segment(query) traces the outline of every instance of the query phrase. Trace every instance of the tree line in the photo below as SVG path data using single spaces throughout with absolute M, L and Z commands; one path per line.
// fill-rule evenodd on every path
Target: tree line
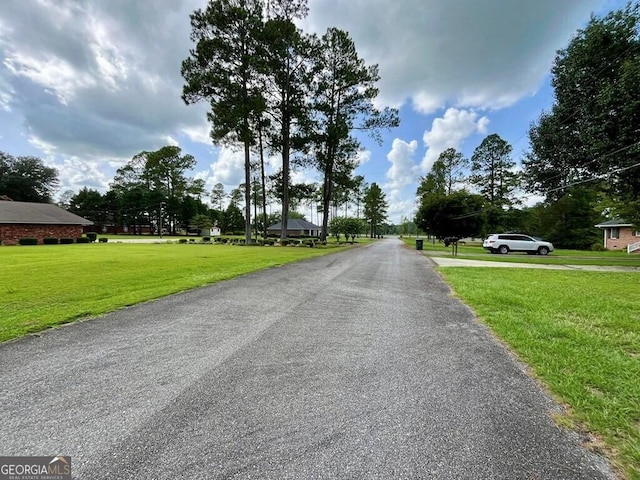
M 640 4 L 630 1 L 626 7 L 600 18 L 593 15 L 585 28 L 578 30 L 566 48 L 558 51 L 551 72 L 554 100 L 552 107 L 531 124 L 528 133 L 530 146 L 519 170 L 511 157 L 512 147 L 496 134 L 491 134 L 475 149 L 471 159 L 464 159 L 461 153 L 451 148 L 442 153 L 428 174 L 421 179 L 417 192 L 419 206 L 415 220 L 419 227 L 436 236 L 479 236 L 506 231 L 522 231 L 543 237 L 564 248 L 589 248 L 601 242 L 601 233 L 593 226 L 608 218 L 623 218 L 636 226 L 640 225 L 640 32 Z M 544 199 L 533 207 L 522 207 L 523 198 L 533 194 Z
M 261 191 L 266 191 L 264 161 L 265 154 L 279 155 L 282 161 L 280 198 L 282 223 L 281 237 L 285 239 L 291 203 L 290 173 L 293 166 L 314 167 L 322 176 L 321 190 L 322 238 L 327 237 L 331 204 L 339 190 L 348 192 L 354 181 L 353 175 L 360 143 L 353 135 L 353 131 L 366 131 L 379 140 L 381 130 L 399 125 L 398 112 L 393 109 L 377 109 L 373 102 L 379 92 L 376 86 L 379 77 L 377 65 L 367 66 L 359 56 L 354 43 L 347 32 L 331 27 L 321 37 L 301 31 L 293 22 L 308 15 L 307 0 L 274 0 L 264 3 L 259 0 L 211 0 L 205 9 L 197 9 L 191 16 L 191 39 L 196 45 L 183 62 L 181 72 L 185 80 L 182 99 L 188 104 L 206 101 L 210 107 L 207 117 L 211 125 L 211 138 L 218 144 L 236 143 L 242 145 L 244 155 L 245 185 L 250 185 L 254 172 L 261 183 Z M 251 190 L 245 188 L 245 238 L 250 242 Z M 260 160 L 252 162 L 254 156 Z
M 277 189 L 282 223 L 281 238 L 287 237 L 287 220 L 297 203 L 319 194 L 323 240 L 327 236 L 331 211 L 336 217 L 339 204 L 359 203 L 372 187 L 366 186 L 362 177 L 354 176 L 360 144 L 352 133 L 365 130 L 380 142 L 380 131 L 399 124 L 397 109 L 376 109 L 373 102 L 377 96 L 378 65 L 367 65 L 359 56 L 353 41 L 347 32 L 330 27 L 322 37 L 304 32 L 293 23 L 308 13 L 307 0 L 210 0 L 205 9 L 196 9 L 191 15 L 191 38 L 195 45 L 181 65 L 181 73 L 185 80 L 181 98 L 188 104 L 207 102 L 210 108 L 207 117 L 211 127 L 210 136 L 217 145 L 241 145 L 244 153 L 245 181 L 239 187 L 244 196 L 244 215 L 237 215 L 238 201 L 231 202 L 224 216 L 219 213 L 217 221 L 237 228 L 235 221 L 243 217 L 245 238 L 248 243 L 251 237 L 253 207 L 254 227 L 262 217 L 262 232 L 266 235 L 267 195 Z M 189 214 L 206 215 L 205 206 L 199 198 L 203 193 L 202 181 L 183 176 L 196 163 L 192 156 L 182 154 L 178 148 L 166 146 L 156 152 L 141 152 L 117 172 L 110 189 L 104 196 L 100 210 L 112 220 L 137 225 L 144 217 L 155 226 L 165 214 L 169 226 L 186 225 Z M 298 167 L 314 168 L 321 173 L 322 181 L 319 187 L 291 184 L 291 170 Z M 282 169 L 269 179 L 265 173 L 265 155 L 279 155 L 282 160 Z M 89 201 L 97 200 L 95 191 L 84 189 L 82 195 Z M 380 222 L 376 212 L 371 229 Z M 72 206 L 86 201 L 76 198 Z
M 97 230 L 110 229 L 116 232 L 126 231 L 133 234 L 150 233 L 159 235 L 163 231 L 173 234 L 198 231 L 216 226 L 225 234 L 244 234 L 245 220 L 243 209 L 245 185 L 241 184 L 227 192 L 221 183 L 216 184 L 210 192 L 206 192 L 204 182 L 189 175 L 196 164 L 196 159 L 176 146 L 167 146 L 155 151 L 144 151 L 134 155 L 132 159 L 117 170 L 106 193 L 85 186 L 77 192 L 66 190 L 60 197 L 58 204 L 69 211 L 93 221 Z M 332 234 L 351 234 L 354 223 L 359 225 L 358 234 L 369 230 L 371 235 L 388 233 L 389 229 L 385 224 L 387 204 L 384 192 L 376 184 L 368 185 L 363 176 L 356 176 L 351 183 L 335 190 L 330 207 L 331 215 L 330 229 Z M 15 157 L 0 151 L 0 199 L 31 202 L 51 202 L 59 184 L 57 169 L 45 165 L 41 159 L 34 157 Z M 258 207 L 279 201 L 282 185 L 280 173 L 268 176 L 266 192 L 261 191 L 261 182 L 253 181 L 249 188 L 254 209 L 251 223 L 254 235 L 267 236 L 267 227 L 281 221 L 280 211 L 269 212 Z M 290 189 L 290 203 L 295 208 L 309 207 L 314 211 L 322 205 L 321 186 L 316 184 L 291 184 Z M 305 219 L 305 215 L 293 209 L 288 217 Z M 343 228 L 345 218 L 350 228 Z

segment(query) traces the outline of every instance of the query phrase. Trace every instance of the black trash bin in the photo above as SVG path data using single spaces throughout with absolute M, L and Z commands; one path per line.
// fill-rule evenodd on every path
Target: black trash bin
M 416 239 L 416 250 L 423 250 L 423 239 Z

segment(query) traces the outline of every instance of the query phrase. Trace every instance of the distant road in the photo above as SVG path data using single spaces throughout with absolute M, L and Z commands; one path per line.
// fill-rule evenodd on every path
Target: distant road
M 575 479 L 613 478 L 604 461 L 580 447 L 580 437 L 559 430 L 549 416 L 558 409 L 496 340 L 451 293 L 426 258 L 393 238 L 365 247 L 271 269 L 129 308 L 106 316 L 0 346 L 0 455 L 71 455 L 74 478 L 85 479 Z

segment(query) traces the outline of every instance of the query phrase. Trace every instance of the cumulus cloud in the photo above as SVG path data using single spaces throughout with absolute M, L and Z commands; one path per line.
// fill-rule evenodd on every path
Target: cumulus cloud
M 466 138 L 475 133 L 486 133 L 486 129 L 489 123 L 489 119 L 485 116 L 480 117 L 476 112 L 465 110 L 460 110 L 453 108 L 449 108 L 442 117 L 434 119 L 430 130 L 425 131 L 423 138 L 424 143 L 427 149 L 426 153 L 422 161 L 421 167 L 423 172 L 427 172 L 442 152 L 448 148 L 452 148 L 459 149 L 461 144 Z
M 70 189 L 77 192 L 84 187 L 101 191 L 107 190 L 112 177 L 107 176 L 102 169 L 101 163 L 97 161 L 89 161 L 74 156 L 65 158 L 62 162 L 56 162 L 49 164 L 58 170 L 61 183 L 59 191 L 63 192 Z
M 361 166 L 366 164 L 371 160 L 372 156 L 372 152 L 368 150 L 359 150 L 357 154 L 356 155 L 356 162 L 357 166 Z
M 418 147 L 418 142 L 414 140 L 407 142 L 401 139 L 397 138 L 393 141 L 391 150 L 387 155 L 387 160 L 392 164 L 386 173 L 388 181 L 383 187 L 387 195 L 387 200 L 389 204 L 388 215 L 394 222 L 399 221 L 399 215 L 405 215 L 414 208 L 414 197 L 415 192 L 408 191 L 408 187 L 413 186 L 419 176 L 418 165 L 416 165 L 415 157 Z
M 379 63 L 381 78 L 381 97 L 388 104 L 398 106 L 410 100 L 417 111 L 429 114 L 446 105 L 462 108 L 500 108 L 511 105 L 519 99 L 536 91 L 547 73 L 558 47 L 565 44 L 578 26 L 587 20 L 590 12 L 604 4 L 605 0 L 541 0 L 528 2 L 508 0 L 406 0 L 391 3 L 386 0 L 310 0 L 311 13 L 305 24 L 320 34 L 330 26 L 336 26 L 350 32 L 361 55 L 370 63 Z
M 211 164 L 211 169 L 212 175 L 207 183 L 213 185 L 218 183 L 235 188 L 240 184 L 244 182 L 244 154 L 242 150 L 229 147 L 221 147 L 216 161 Z
M 194 131 L 202 124 L 203 108 L 185 106 L 180 97 L 183 82 L 180 75 L 180 63 L 189 54 L 189 13 L 202 3 L 196 0 L 161 0 L 132 2 L 89 0 L 82 2 L 67 0 L 6 0 L 0 13 L 0 105 L 19 113 L 32 134 L 43 142 L 55 144 L 59 155 L 99 159 L 106 156 L 129 158 L 137 152 L 162 147 L 169 136 L 174 138 L 183 131 Z
M 392 190 L 398 190 L 416 181 L 416 167 L 414 158 L 418 145 L 417 141 L 406 142 L 400 139 L 396 138 L 393 142 L 391 151 L 387 154 L 387 159 L 392 165 L 387 172 L 387 177 L 390 181 L 386 186 Z

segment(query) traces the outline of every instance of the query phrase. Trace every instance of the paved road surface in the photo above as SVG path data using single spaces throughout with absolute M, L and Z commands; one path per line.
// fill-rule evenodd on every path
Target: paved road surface
M 0 455 L 70 455 L 75 479 L 395 479 L 586 479 L 613 478 L 602 460 L 581 448 L 578 436 L 560 431 L 549 418 L 556 407 L 495 340 L 449 292 L 426 258 L 392 238 L 363 248 L 265 271 L 131 308 L 96 319 L 0 346 Z

